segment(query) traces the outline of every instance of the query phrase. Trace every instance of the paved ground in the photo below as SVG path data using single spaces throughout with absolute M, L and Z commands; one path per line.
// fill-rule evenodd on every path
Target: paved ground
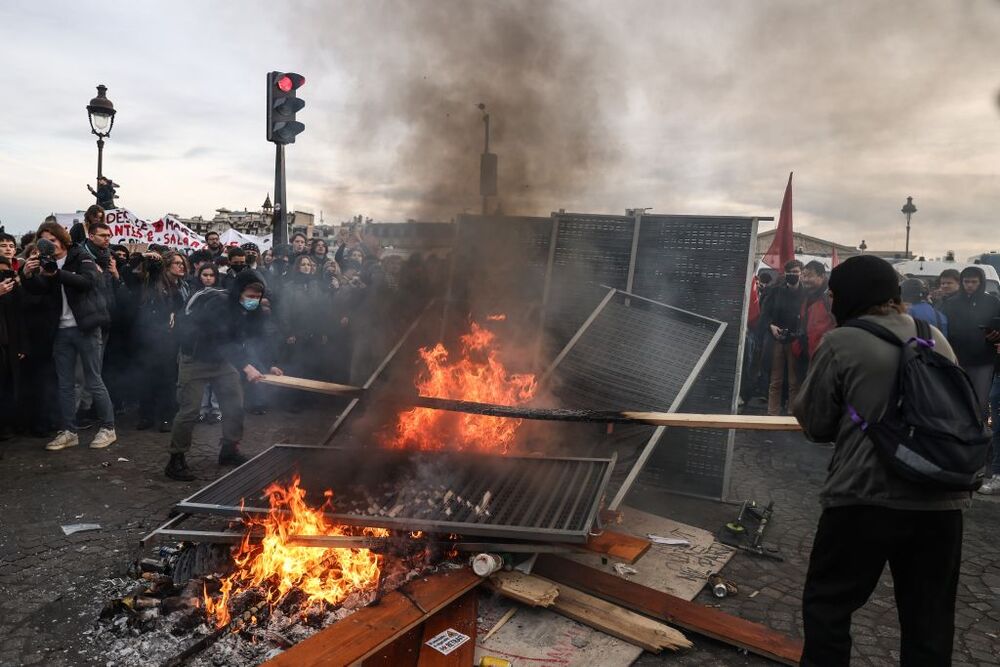
M 0 443 L 0 656 L 0 665 L 58 665 L 103 664 L 104 660 L 89 653 L 82 633 L 91 627 L 104 600 L 103 585 L 110 578 L 123 575 L 139 538 L 164 520 L 171 505 L 221 473 L 214 460 L 219 427 L 198 427 L 191 465 L 203 478 L 193 483 L 175 483 L 162 476 L 168 434 L 132 431 L 133 417 L 126 417 L 118 430 L 121 442 L 102 452 L 83 447 L 55 453 L 43 451 L 43 441 L 22 439 Z M 785 562 L 762 560 L 740 553 L 732 560 L 725 573 L 742 587 L 739 595 L 720 602 L 705 593 L 697 600 L 792 634 L 800 634 L 799 598 L 818 512 L 816 496 L 829 456 L 829 447 L 808 444 L 798 434 L 744 434 L 737 439 L 733 497 L 776 502 L 775 522 L 768 536 L 784 553 Z M 957 623 L 955 665 L 987 666 L 1000 663 L 1000 521 L 1000 503 L 978 501 L 968 514 Z M 886 578 L 869 604 L 857 615 L 855 626 L 857 664 L 878 666 L 898 663 L 898 631 L 890 581 Z M 332 418 L 329 409 L 293 415 L 279 411 L 263 416 L 248 416 L 246 451 L 252 454 L 275 442 L 317 443 Z M 736 515 L 737 506 L 638 490 L 629 503 L 712 531 Z M 639 665 L 762 665 L 768 662 L 694 636 L 696 648 L 681 655 L 641 657 Z M 60 525 L 86 522 L 101 523 L 101 530 L 64 536 Z

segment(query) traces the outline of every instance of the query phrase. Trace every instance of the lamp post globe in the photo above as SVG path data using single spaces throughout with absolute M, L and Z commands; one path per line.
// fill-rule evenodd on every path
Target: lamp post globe
M 101 178 L 103 174 L 103 154 L 104 138 L 109 136 L 113 127 L 116 110 L 113 104 L 106 96 L 107 87 L 102 84 L 97 86 L 97 96 L 91 99 L 86 107 L 92 134 L 97 135 L 98 159 L 97 178 Z

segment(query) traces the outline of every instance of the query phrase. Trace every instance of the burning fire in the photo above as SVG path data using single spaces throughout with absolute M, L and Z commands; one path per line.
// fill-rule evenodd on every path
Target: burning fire
M 313 509 L 305 503 L 306 491 L 299 486 L 300 481 L 297 475 L 288 487 L 273 484 L 265 490 L 270 502 L 270 510 L 266 517 L 247 519 L 248 531 L 235 556 L 236 567 L 233 573 L 223 579 L 219 599 L 214 601 L 205 591 L 204 598 L 205 608 L 215 619 L 218 628 L 230 622 L 229 601 L 238 592 L 254 587 L 264 589 L 265 601 L 273 610 L 294 589 L 306 594 L 306 605 L 318 602 L 337 604 L 354 592 L 372 588 L 377 585 L 381 564 L 379 556 L 367 549 L 329 549 L 289 545 L 289 536 L 350 535 L 347 527 L 328 523 L 323 513 L 332 509 L 332 491 L 326 490 L 323 506 Z M 363 534 L 367 536 L 386 536 L 388 530 L 364 527 Z M 251 544 L 251 531 L 263 528 L 263 538 L 260 544 Z
M 517 405 L 530 400 L 538 389 L 534 374 L 509 374 L 499 357 L 499 347 L 494 333 L 472 321 L 469 332 L 460 337 L 459 358 L 452 360 L 441 342 L 430 349 L 420 348 L 419 353 L 424 366 L 415 382 L 420 395 L 503 405 Z M 399 413 L 392 437 L 386 443 L 389 447 L 428 450 L 438 450 L 450 445 L 460 450 L 472 449 L 507 453 L 522 420 L 480 415 L 452 413 L 422 407 Z M 506 316 L 501 314 L 487 316 L 489 321 L 502 321 Z

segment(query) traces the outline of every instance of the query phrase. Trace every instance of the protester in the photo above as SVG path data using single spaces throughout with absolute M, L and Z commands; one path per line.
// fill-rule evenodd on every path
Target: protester
M 946 299 L 941 308 L 942 313 L 947 317 L 949 333 L 948 339 L 962 367 L 970 376 L 985 413 L 987 409 L 997 355 L 995 343 L 1000 342 L 1000 299 L 985 292 L 985 274 L 979 266 L 969 266 L 960 273 L 962 289 L 956 294 Z
M 803 264 L 797 260 L 791 260 L 784 265 L 784 283 L 771 288 L 762 310 L 761 318 L 769 334 L 766 341 L 764 359 L 770 361 L 770 378 L 768 394 L 768 415 L 779 415 L 782 410 L 782 394 L 786 389 L 788 398 L 787 404 L 791 405 L 799 387 L 799 378 L 796 359 L 792 350 L 792 344 L 796 338 L 800 336 L 800 321 L 804 290 L 799 282 Z
M 804 292 L 800 315 L 800 335 L 793 343 L 793 352 L 799 359 L 798 378 L 804 378 L 807 371 L 809 362 L 814 356 L 823 336 L 835 327 L 836 323 L 831 311 L 830 301 L 828 295 L 826 268 L 821 262 L 812 260 L 803 267 L 800 278 Z
M 177 361 L 178 345 L 176 326 L 188 293 L 188 285 L 185 280 L 187 273 L 187 259 L 176 251 L 167 251 L 161 256 L 147 256 L 148 277 L 142 296 L 136 327 L 141 355 L 143 381 L 139 388 L 139 419 L 136 426 L 137 430 L 145 430 L 157 425 L 161 432 L 170 432 L 171 420 L 176 412 L 175 388 L 177 383 Z
M 59 320 L 62 307 L 61 299 L 57 301 L 48 298 L 46 294 L 36 294 L 25 288 L 22 282 L 21 297 L 21 315 L 27 332 L 28 350 L 22 363 L 20 399 L 18 405 L 19 422 L 24 430 L 33 437 L 50 438 L 54 435 L 57 422 L 59 401 L 56 389 L 56 378 L 53 360 L 53 347 L 56 330 L 51 323 Z M 22 257 L 25 261 L 38 258 L 39 253 L 34 243 L 30 243 L 22 250 Z
M 954 296 L 960 292 L 961 288 L 961 273 L 956 269 L 946 269 L 940 273 L 938 287 L 931 295 L 933 302 L 940 308 L 946 300 Z
M 323 315 L 327 308 L 319 307 L 326 293 L 316 275 L 316 265 L 311 255 L 303 254 L 294 259 L 291 271 L 284 282 L 281 293 L 279 313 L 285 341 L 285 351 L 282 356 L 285 366 L 291 374 L 300 377 L 319 379 L 321 374 L 319 366 L 324 357 L 323 346 L 326 342 L 326 323 Z M 301 405 L 301 397 L 295 397 L 290 405 L 293 410 L 298 410 Z
M 239 465 L 247 459 L 238 451 L 244 429 L 243 393 L 240 382 L 241 373 L 251 384 L 259 381 L 266 366 L 260 355 L 261 349 L 267 343 L 256 338 L 261 330 L 254 325 L 262 314 L 259 310 L 265 287 L 255 272 L 247 271 L 237 276 L 228 293 L 218 290 L 203 290 L 194 294 L 185 306 L 182 324 L 178 386 L 179 409 L 174 420 L 169 450 L 170 458 L 165 470 L 166 477 L 187 482 L 196 478 L 187 465 L 185 454 L 190 449 L 194 425 L 198 418 L 205 386 L 211 382 L 218 397 L 222 412 L 222 433 L 218 461 L 219 465 Z M 282 375 L 281 368 L 269 367 L 271 374 Z
M 5 232 L 2 226 L 0 228 L 0 258 L 5 258 L 10 262 L 11 270 L 18 271 L 20 267 L 20 262 L 16 256 L 17 250 L 17 241 L 15 237 Z
M 307 238 L 302 232 L 296 232 L 292 237 L 290 241 L 292 252 L 292 254 L 296 256 L 304 254 L 307 252 Z
M 221 422 L 221 410 L 218 398 L 209 382 L 205 387 L 198 419 L 199 423 L 215 424 Z M 206 264 L 197 271 L 191 294 L 210 288 L 221 288 L 221 277 L 217 268 L 212 264 Z
M 246 264 L 250 269 L 258 270 L 262 268 L 260 265 L 260 251 L 258 245 L 252 242 L 245 242 L 240 246 L 245 253 L 246 259 Z
M 45 297 L 51 305 L 50 312 L 58 314 L 47 323 L 55 332 L 53 351 L 59 390 L 59 434 L 45 447 L 50 450 L 59 450 L 79 444 L 75 419 L 76 413 L 75 370 L 78 359 L 82 368 L 86 387 L 91 394 L 101 427 L 89 445 L 93 448 L 107 447 L 116 440 L 113 406 L 101 376 L 101 365 L 103 345 L 101 328 L 109 325 L 109 313 L 99 288 L 99 270 L 91 256 L 72 243 L 68 233 L 59 223 L 45 222 L 37 231 L 39 256 L 26 261 L 23 270 L 25 288 Z M 61 303 L 57 311 L 54 306 Z
M 115 209 L 116 205 L 114 201 L 117 197 L 116 192 L 118 185 L 114 183 L 112 179 L 103 175 L 98 178 L 98 187 L 96 191 L 88 184 L 86 187 L 91 194 L 95 196 L 98 206 L 105 210 Z
M 20 374 L 22 362 L 28 352 L 27 332 L 24 320 L 21 315 L 20 289 L 12 259 L 5 253 L 0 255 L 0 441 L 8 439 L 12 436 L 16 420 L 21 384 Z
M 882 462 L 866 433 L 852 420 L 852 415 L 883 415 L 894 397 L 901 349 L 861 329 L 842 326 L 857 317 L 881 325 L 904 341 L 918 335 L 912 318 L 902 313 L 896 273 L 890 264 L 872 255 L 849 258 L 831 272 L 832 311 L 839 327 L 825 336 L 812 362 L 811 369 L 792 407 L 809 440 L 836 443 L 827 476 L 819 495 L 823 509 L 814 541 L 803 594 L 804 647 L 801 664 L 808 667 L 848 666 L 851 659 L 851 618 L 874 591 L 888 561 L 900 624 L 901 649 L 898 664 L 927 667 L 951 665 L 955 604 L 962 545 L 962 509 L 969 506 L 970 493 L 929 490 L 892 473 Z M 942 332 L 932 329 L 935 350 L 950 360 L 956 357 Z
M 327 262 L 333 260 L 328 255 L 328 246 L 325 240 L 318 238 L 313 238 L 310 244 L 309 254 L 316 266 L 317 272 L 322 273 Z
M 920 279 L 912 278 L 902 281 L 901 286 L 901 299 L 906 311 L 911 317 L 925 321 L 934 326 L 947 337 L 948 333 L 948 319 L 943 313 L 928 302 L 929 293 L 926 284 Z
M 225 279 L 223 282 L 223 287 L 227 287 L 232 284 L 238 274 L 247 268 L 247 260 L 245 251 L 242 248 L 233 246 L 229 248 L 225 254 L 228 259 L 228 269 L 225 274 Z
M 218 233 L 214 231 L 209 231 L 205 236 L 206 249 L 213 259 L 220 257 L 223 253 L 224 249 L 220 241 L 220 237 Z

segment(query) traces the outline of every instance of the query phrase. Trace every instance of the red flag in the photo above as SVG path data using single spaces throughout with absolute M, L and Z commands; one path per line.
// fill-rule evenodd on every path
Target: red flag
M 831 269 L 837 267 L 840 263 L 837 251 L 836 246 L 832 245 L 831 264 Z
M 761 312 L 758 282 L 756 276 L 752 278 L 752 282 L 748 310 L 748 318 L 747 322 L 749 327 L 754 327 L 758 320 Z
M 783 199 L 778 224 L 773 242 L 763 257 L 763 262 L 774 269 L 783 270 L 785 263 L 795 258 L 794 251 L 792 213 L 792 173 L 790 173 Z

